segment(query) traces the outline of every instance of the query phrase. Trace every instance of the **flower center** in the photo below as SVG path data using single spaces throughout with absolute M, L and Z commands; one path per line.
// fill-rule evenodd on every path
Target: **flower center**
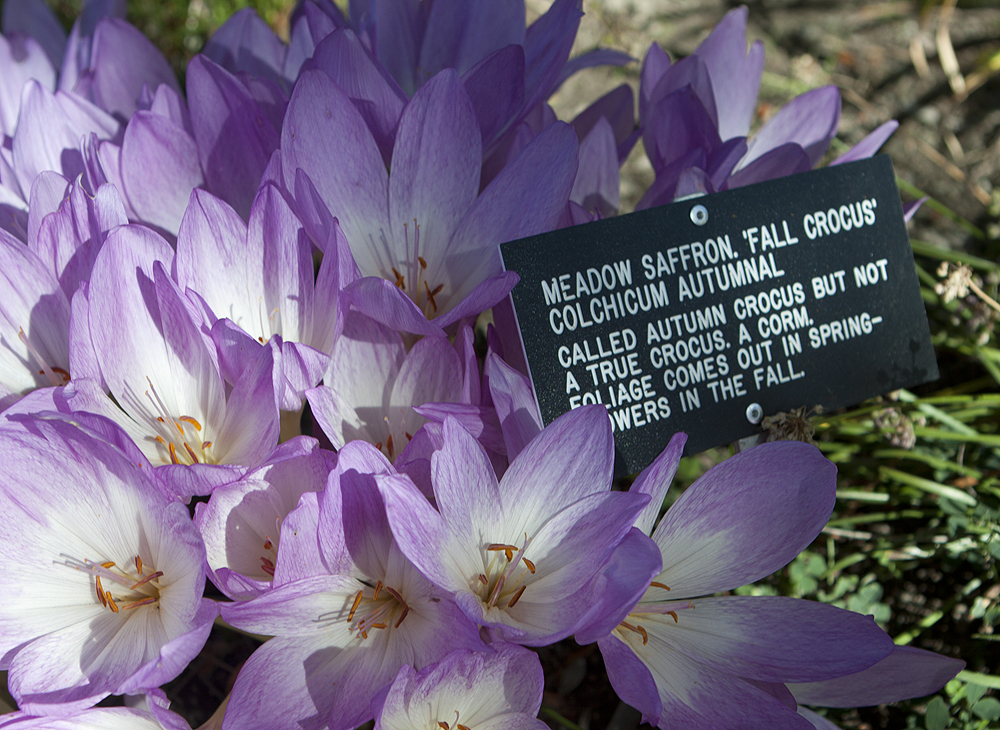
M 524 542 L 520 549 L 515 545 L 500 543 L 491 543 L 485 547 L 490 558 L 483 571 L 472 581 L 472 591 L 477 594 L 488 609 L 496 607 L 513 608 L 525 592 L 529 578 L 537 572 L 535 564 L 523 556 L 530 542 L 526 534 Z
M 258 298 L 258 323 L 259 331 L 263 333 L 270 333 L 266 338 L 262 335 L 258 335 L 257 340 L 262 344 L 267 344 L 272 335 L 282 335 L 282 321 L 279 308 L 275 307 L 269 312 L 266 311 L 266 307 L 263 296 Z
M 414 218 L 413 227 L 412 253 L 408 224 L 403 224 L 406 256 L 402 272 L 395 267 L 391 267 L 392 277 L 386 276 L 387 279 L 394 280 L 395 285 L 407 294 L 417 305 L 429 320 L 438 314 L 438 304 L 436 300 L 444 288 L 444 283 L 432 283 L 426 278 L 427 262 L 420 254 L 420 246 L 419 223 Z
M 137 554 L 130 565 L 119 566 L 113 561 L 108 560 L 100 562 L 85 559 L 81 561 L 66 555 L 61 555 L 65 560 L 63 564 L 94 576 L 95 599 L 104 607 L 114 613 L 126 612 L 147 605 L 158 605 L 162 587 L 159 580 L 164 576 L 163 572 L 150 570 Z
M 37 371 L 37 375 L 45 375 L 50 383 L 53 387 L 66 385 L 70 380 L 70 374 L 67 370 L 60 367 L 50 366 L 47 361 L 33 344 L 22 328 L 19 328 L 19 338 L 24 344 L 33 358 L 41 369 Z
M 370 631 L 399 627 L 408 615 L 409 607 L 399 592 L 378 580 L 373 587 L 363 581 L 364 587 L 355 596 L 347 617 L 351 629 L 359 639 L 367 639 Z
M 277 558 L 277 545 L 273 542 L 269 536 L 265 536 L 263 546 L 264 554 L 260 556 L 261 565 L 261 569 L 266 573 L 273 578 L 275 571 L 275 562 Z M 280 517 L 278 520 L 280 534 Z
M 156 435 L 146 436 L 147 440 L 158 444 L 157 450 L 163 463 L 182 464 L 189 465 L 199 463 L 215 464 L 216 460 L 211 452 L 212 441 L 203 439 L 203 428 L 201 423 L 193 417 L 185 415 L 175 418 L 169 415 L 166 407 L 148 377 L 149 389 L 145 393 L 153 408 L 153 413 L 156 417 L 153 425 Z

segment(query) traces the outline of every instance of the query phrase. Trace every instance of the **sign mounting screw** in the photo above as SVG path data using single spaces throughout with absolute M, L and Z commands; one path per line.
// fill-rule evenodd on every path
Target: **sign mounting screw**
M 690 212 L 690 218 L 693 223 L 699 226 L 702 226 L 706 224 L 708 220 L 708 213 L 707 208 L 703 205 L 700 204 L 693 206 Z
M 756 403 L 751 403 L 746 410 L 746 419 L 752 424 L 756 425 L 760 423 L 763 417 L 763 410 L 760 404 Z

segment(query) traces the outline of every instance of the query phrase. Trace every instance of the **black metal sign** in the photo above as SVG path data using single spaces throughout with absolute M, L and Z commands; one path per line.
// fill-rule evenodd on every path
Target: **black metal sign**
M 843 407 L 889 391 L 938 379 L 938 372 L 890 159 L 881 157 L 809 172 L 502 244 L 504 266 L 521 274 L 512 298 L 532 379 L 545 424 L 574 407 L 602 403 L 611 415 L 617 448 L 629 472 L 639 471 L 661 451 L 674 431 L 688 432 L 688 454 L 755 434 L 760 417 L 803 406 Z

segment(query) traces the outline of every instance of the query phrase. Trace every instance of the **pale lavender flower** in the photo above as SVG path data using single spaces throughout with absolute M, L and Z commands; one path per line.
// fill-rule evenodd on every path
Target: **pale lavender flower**
M 544 682 L 542 668 L 535 653 L 512 644 L 496 643 L 491 645 L 494 653 L 453 652 L 436 663 L 418 672 L 408 665 L 401 668 L 376 714 L 375 730 L 409 730 L 413 728 L 464 728 L 471 730 L 543 730 L 548 726 L 536 717 L 542 701 Z
M 393 461 L 426 420 L 413 409 L 433 401 L 457 402 L 461 397 L 464 376 L 459 356 L 446 337 L 434 336 L 422 338 L 408 349 L 399 333 L 351 308 L 343 317 L 343 321 L 322 386 L 305 391 L 314 417 L 335 448 L 340 448 L 350 440 L 360 439 L 373 444 Z
M 0 491 L 4 520 L 0 533 L 0 551 L 8 567 L 3 576 L 0 609 L 0 646 L 11 692 L 24 712 L 63 715 L 91 705 L 109 694 L 138 694 L 175 678 L 203 646 L 218 610 L 214 603 L 202 598 L 205 552 L 202 540 L 182 504 L 171 503 L 151 480 L 151 470 L 138 468 L 121 451 L 64 421 L 27 420 L 5 425 L 0 443 L 0 458 L 8 472 Z
M 232 482 L 247 470 L 264 462 L 277 443 L 278 431 L 275 373 L 280 366 L 277 342 L 271 343 L 228 391 L 219 368 L 215 346 L 191 316 L 190 305 L 166 272 L 173 268 L 174 253 L 167 243 L 148 228 L 131 225 L 118 228 L 110 234 L 95 263 L 86 302 L 81 304 L 81 316 L 87 316 L 94 357 L 81 372 L 75 373 L 69 394 L 71 408 L 101 414 L 121 425 L 149 460 L 173 479 L 177 497 L 209 493 L 212 487 Z M 104 382 L 115 403 L 101 389 Z
M 647 500 L 645 496 L 610 491 L 614 450 L 609 418 L 603 406 L 570 411 L 545 428 L 512 462 L 499 484 L 483 448 L 450 416 L 443 424 L 443 446 L 431 456 L 431 475 L 437 510 L 410 480 L 386 475 L 378 481 L 386 502 L 390 524 L 403 552 L 436 584 L 451 592 L 470 620 L 494 630 L 498 639 L 528 645 L 543 645 L 571 635 L 594 598 L 592 580 L 627 533 Z
M 210 577 L 223 593 L 235 600 L 248 600 L 269 590 L 274 579 L 285 518 L 295 509 L 303 493 L 323 491 L 334 455 L 320 450 L 316 441 L 305 437 L 297 437 L 279 446 L 264 465 L 249 472 L 237 482 L 214 490 L 208 503 L 197 503 L 194 520 L 205 540 Z
M 235 382 L 253 362 L 267 342 L 276 335 L 281 337 L 285 385 L 280 397 L 282 410 L 295 411 L 301 409 L 305 390 L 317 385 L 326 369 L 334 344 L 340 278 L 347 278 L 337 263 L 344 260 L 353 267 L 346 244 L 335 222 L 330 221 L 332 240 L 328 244 L 317 278 L 313 270 L 313 247 L 303 226 L 274 184 L 264 183 L 258 191 L 247 226 L 230 206 L 203 190 L 194 191 L 180 227 L 177 245 L 176 280 L 190 297 L 204 304 L 204 321 L 220 350 L 220 364 L 228 381 Z
M 665 728 L 673 726 L 739 728 L 809 727 L 784 683 L 811 683 L 856 673 L 874 665 L 892 652 L 893 642 L 870 618 L 825 604 L 783 597 L 710 596 L 762 578 L 786 564 L 814 539 L 828 519 L 834 502 L 836 468 L 813 447 L 795 441 L 761 445 L 732 457 L 709 471 L 679 497 L 652 533 L 664 566 L 643 592 L 609 621 L 597 621 L 576 635 L 581 643 L 598 639 L 611 682 L 622 699 L 642 711 L 644 720 Z M 679 435 L 631 487 L 653 498 L 636 523 L 639 532 L 650 530 L 683 449 L 684 437 Z
M 465 618 L 447 594 L 427 581 L 401 552 L 393 539 L 373 474 L 390 474 L 393 468 L 377 450 L 363 442 L 352 442 L 338 453 L 338 463 L 318 501 L 306 494 L 282 526 L 291 534 L 289 523 L 296 522 L 294 542 L 283 539 L 272 590 L 252 600 L 224 606 L 224 620 L 241 629 L 274 636 L 251 656 L 237 678 L 223 724 L 226 729 L 296 730 L 311 729 L 349 730 L 372 718 L 371 701 L 405 664 L 423 668 L 456 649 L 485 650 L 474 625 Z M 280 562 L 288 549 L 295 553 L 283 575 Z
M 423 86 L 403 110 L 395 140 L 390 172 L 364 118 L 337 85 L 324 73 L 310 70 L 302 75 L 292 95 L 282 132 L 281 165 L 286 189 L 294 189 L 298 168 L 310 178 L 331 214 L 338 218 L 362 275 L 367 277 L 347 287 L 352 303 L 365 314 L 416 334 L 430 334 L 495 304 L 514 285 L 514 274 L 501 274 L 497 244 L 553 228 L 565 206 L 577 165 L 577 144 L 571 127 L 556 123 L 538 137 L 479 194 L 482 142 L 472 102 L 454 71 L 445 71 Z
M 64 385 L 69 379 L 69 347 L 70 303 L 55 276 L 30 249 L 5 231 L 0 230 L 0 410 L 4 409 L 29 392 L 38 388 Z

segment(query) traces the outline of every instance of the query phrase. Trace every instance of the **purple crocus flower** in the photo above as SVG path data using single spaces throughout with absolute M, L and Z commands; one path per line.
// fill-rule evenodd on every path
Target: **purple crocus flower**
M 393 148 L 391 170 L 387 172 L 381 152 L 364 119 L 343 92 L 321 71 L 304 72 L 294 90 L 283 129 L 281 166 L 287 190 L 295 189 L 295 173 L 300 168 L 311 180 L 328 209 L 340 222 L 362 275 L 385 280 L 363 280 L 347 287 L 356 308 L 393 326 L 404 319 L 415 334 L 429 334 L 493 305 L 514 285 L 514 275 L 502 275 L 496 248 L 499 243 L 553 228 L 565 206 L 577 167 L 577 143 L 570 127 L 557 123 L 537 138 L 479 195 L 482 143 L 471 100 L 455 73 L 447 69 L 423 86 L 403 111 Z M 413 319 L 435 318 L 434 327 Z M 395 321 L 386 321 L 385 310 L 394 312 Z
M 332 454 L 319 450 L 316 440 L 298 436 L 279 446 L 265 464 L 249 472 L 237 482 L 214 489 L 209 502 L 196 504 L 195 523 L 205 540 L 208 566 L 213 583 L 232 600 L 248 600 L 269 590 L 276 571 L 284 519 L 297 506 L 303 493 L 322 491 L 326 484 Z
M 69 379 L 69 345 L 70 303 L 55 276 L 30 249 L 5 231 L 0 230 L 0 339 L 0 410 L 6 408 L 28 392 L 43 387 L 64 385 Z
M 276 635 L 251 656 L 237 678 L 223 724 L 224 729 L 300 730 L 311 729 L 349 730 L 372 718 L 371 700 L 392 681 L 403 664 L 424 668 L 457 649 L 486 651 L 473 624 L 465 618 L 446 592 L 429 583 L 402 553 L 393 538 L 373 473 L 392 474 L 392 467 L 378 451 L 363 442 L 352 442 L 338 453 L 338 463 L 318 501 L 304 498 L 285 522 L 298 521 L 296 542 L 281 548 L 297 551 L 290 570 L 284 577 L 276 570 L 274 588 L 253 600 L 224 606 L 224 619 L 236 627 L 256 633 Z
M 627 533 L 647 501 L 644 495 L 610 492 L 614 450 L 610 422 L 604 407 L 574 409 L 549 425 L 514 459 L 499 484 L 482 446 L 450 416 L 443 424 L 443 446 L 431 456 L 431 475 L 437 510 L 409 479 L 387 476 L 380 478 L 390 524 L 403 552 L 436 584 L 451 592 L 470 620 L 490 628 L 502 640 L 528 645 L 544 645 L 571 635 L 581 618 L 581 608 L 594 601 L 592 580 Z
M 203 190 L 194 190 L 178 234 L 176 269 L 177 284 L 205 306 L 204 324 L 214 331 L 214 338 L 220 350 L 220 363 L 227 380 L 235 383 L 274 335 L 281 337 L 285 386 L 279 396 L 283 411 L 301 410 L 305 390 L 316 385 L 325 371 L 334 342 L 341 260 L 350 256 L 338 256 L 337 243 L 346 248 L 336 224 L 331 221 L 333 239 L 321 265 L 318 277 L 314 274 L 311 243 L 302 225 L 274 184 L 262 184 L 251 210 L 248 227 L 230 206 Z
M 834 85 L 812 90 L 793 99 L 749 139 L 763 65 L 763 45 L 758 41 L 747 51 L 746 36 L 747 7 L 731 10 L 690 56 L 672 65 L 668 55 L 653 43 L 642 67 L 639 110 L 645 148 L 657 177 L 636 208 L 641 209 L 670 202 L 673 198 L 698 193 L 711 193 L 809 170 L 821 159 L 837 130 L 840 114 L 840 93 Z M 844 162 L 872 156 L 899 124 L 888 121 L 836 162 Z
M 6 518 L 0 531 L 0 552 L 8 566 L 3 576 L 0 609 L 0 646 L 11 692 L 25 713 L 63 715 L 89 706 L 110 694 L 138 694 L 175 678 L 203 646 L 218 610 L 214 603 L 203 598 L 205 548 L 183 505 L 171 503 L 151 480 L 150 469 L 140 469 L 119 450 L 66 422 L 29 419 L 5 424 L 0 442 L 0 458 L 9 471 L 0 490 L 0 502 Z
M 401 334 L 352 309 L 345 315 L 322 386 L 305 391 L 313 414 L 334 447 L 339 449 L 350 440 L 360 439 L 373 444 L 393 461 L 426 420 L 413 409 L 431 401 L 457 402 L 460 398 L 464 379 L 459 356 L 446 337 L 433 336 L 420 339 L 408 351 Z
M 113 230 L 97 256 L 85 303 L 81 301 L 81 316 L 87 316 L 92 352 L 74 342 L 70 353 L 81 350 L 81 371 L 76 372 L 68 394 L 71 408 L 103 415 L 119 424 L 152 463 L 171 475 L 177 497 L 209 493 L 214 486 L 234 481 L 249 468 L 262 464 L 277 444 L 279 426 L 274 372 L 280 373 L 280 352 L 275 341 L 263 350 L 251 366 L 228 391 L 219 368 L 215 346 L 191 316 L 191 306 L 166 272 L 174 267 L 174 253 L 167 243 L 148 228 L 130 225 Z M 114 405 L 99 385 L 103 382 L 118 405 Z
M 796 704 L 785 684 L 819 682 L 866 670 L 893 651 L 892 640 L 868 617 L 820 603 L 783 597 L 706 597 L 759 579 L 785 565 L 818 535 L 833 508 L 836 468 L 813 447 L 795 441 L 762 445 L 732 457 L 709 471 L 681 495 L 660 522 L 652 536 L 661 554 L 663 569 L 631 603 L 609 622 L 598 621 L 576 635 L 580 642 L 594 641 L 615 621 L 621 621 L 599 643 L 612 684 L 624 701 L 641 710 L 645 721 L 667 728 L 679 722 L 686 727 L 763 728 L 808 728 L 809 722 L 795 712 Z M 651 529 L 686 440 L 679 434 L 655 462 L 640 475 L 630 490 L 652 495 L 650 505 L 635 523 L 640 533 Z
M 409 730 L 413 728 L 453 727 L 471 730 L 545 730 L 547 725 L 536 717 L 542 701 L 544 679 L 541 665 L 535 653 L 513 644 L 496 643 L 491 646 L 493 653 L 453 652 L 437 663 L 417 672 L 407 664 L 401 668 L 376 714 L 375 730 Z
M 39 173 L 48 170 L 58 172 L 70 181 L 85 172 L 84 157 L 80 150 L 81 139 L 92 134 L 98 139 L 106 140 L 116 138 L 121 130 L 119 122 L 106 112 L 82 97 L 71 92 L 58 91 L 54 94 L 33 78 L 25 84 L 21 92 L 21 103 L 17 128 L 13 136 L 11 155 L 12 180 L 4 179 L 4 185 L 27 202 L 34 182 Z

